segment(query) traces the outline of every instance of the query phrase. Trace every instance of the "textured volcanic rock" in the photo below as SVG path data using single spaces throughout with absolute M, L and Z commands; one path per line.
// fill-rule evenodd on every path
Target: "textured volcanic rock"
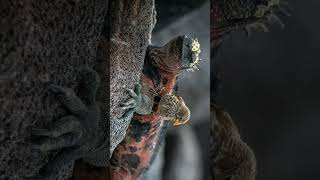
M 56 0 L 9 0 L 11 1 L 0 1 L 0 65 L 0 179 L 6 179 L 11 180 L 35 174 L 55 152 L 45 154 L 32 150 L 26 141 L 26 137 L 30 136 L 29 126 L 33 126 L 46 127 L 53 121 L 67 113 L 48 89 L 49 84 L 55 84 L 77 89 L 80 70 L 78 69 L 85 65 L 93 66 L 95 61 L 97 44 L 100 34 L 108 2 L 104 0 L 94 0 L 84 1 L 70 0 L 66 1 Z M 66 168 L 61 174 L 59 179 L 63 179 L 71 170 Z
M 110 113 L 111 121 L 110 119 L 111 134 L 110 132 L 111 152 L 112 152 L 118 143 L 122 141 L 125 135 L 126 130 L 130 122 L 130 119 L 126 120 L 119 120 L 125 112 L 119 105 L 130 97 L 129 96 L 124 88 L 133 88 L 134 84 L 139 82 L 145 56 L 145 53 L 151 37 L 151 33 L 155 23 L 155 17 L 154 0 L 133 0 L 129 1 L 125 0 L 114 0 L 110 5 L 111 18 L 110 25 Z

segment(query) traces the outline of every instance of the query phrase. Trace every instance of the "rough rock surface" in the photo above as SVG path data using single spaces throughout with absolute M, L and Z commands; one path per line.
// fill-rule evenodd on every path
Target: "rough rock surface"
M 121 121 L 119 120 L 125 111 L 119 106 L 121 102 L 123 102 L 129 97 L 125 89 L 126 88 L 133 88 L 134 84 L 139 82 L 145 56 L 145 53 L 151 37 L 151 33 L 155 23 L 155 15 L 154 0 L 133 0 L 129 1 L 125 0 L 114 0 L 110 5 L 111 18 L 110 27 L 110 118 L 111 116 L 110 125 L 110 147 L 112 153 L 117 144 L 118 144 L 123 140 L 130 121 Z
M 26 141 L 26 137 L 30 136 L 29 126 L 35 126 L 44 127 L 49 125 L 53 121 L 67 113 L 51 92 L 48 91 L 48 85 L 53 83 L 59 85 L 70 87 L 76 89 L 79 76 L 79 69 L 84 65 L 88 65 L 92 67 L 96 56 L 96 51 L 97 43 L 101 30 L 108 1 L 100 0 L 79 1 L 77 0 L 30 0 L 26 1 L 20 0 L 0 1 L 0 2 L 0 14 L 1 18 L 0 23 L 0 89 L 0 179 L 6 179 L 10 180 L 21 179 L 21 177 L 35 174 L 39 169 L 55 152 L 44 154 L 32 150 Z M 62 175 L 66 175 L 70 172 L 67 168 L 62 174 L 60 179 L 64 179 Z

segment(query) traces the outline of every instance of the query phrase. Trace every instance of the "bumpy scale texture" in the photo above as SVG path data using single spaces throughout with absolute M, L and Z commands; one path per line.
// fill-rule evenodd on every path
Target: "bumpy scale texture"
M 194 59 L 191 50 L 191 39 L 182 36 L 172 40 L 163 47 L 149 47 L 147 53 L 140 81 L 141 86 L 136 86 L 136 91 L 128 90 L 132 98 L 138 96 L 140 100 L 134 99 L 130 99 L 123 103 L 124 106 L 134 108 L 135 114 L 132 119 L 124 140 L 116 148 L 111 159 L 111 169 L 107 168 L 102 169 L 100 168 L 89 167 L 82 162 L 77 164 L 73 176 L 73 180 L 89 180 L 107 178 L 110 174 L 107 173 L 110 171 L 112 179 L 137 179 L 144 170 L 149 166 L 161 143 L 166 132 L 164 128 L 171 124 L 182 124 L 189 120 L 190 112 L 181 97 L 175 96 L 172 92 L 178 73 L 183 69 L 189 69 L 194 68 Z
M 66 114 L 66 110 L 56 99 L 53 92 L 49 92 L 49 84 L 62 85 L 77 90 L 81 67 L 87 65 L 92 67 L 95 59 L 97 42 L 101 32 L 107 1 L 99 0 L 80 1 L 74 0 L 63 1 L 59 0 L 12 0 L 0 2 L 0 47 L 0 137 L 0 179 L 14 180 L 33 175 L 58 151 L 44 153 L 31 149 L 25 138 L 30 136 L 29 126 L 45 127 Z M 64 179 L 70 172 L 70 167 L 59 171 L 59 179 Z
M 149 47 L 148 50 L 142 75 L 140 81 L 141 84 L 146 87 L 144 93 L 155 100 L 152 113 L 143 115 L 135 114 L 127 131 L 127 134 L 125 138 L 115 150 L 111 160 L 111 175 L 115 180 L 126 179 L 137 179 L 146 168 L 148 168 L 157 151 L 162 140 L 158 137 L 162 137 L 161 133 L 166 133 L 163 131 L 164 119 L 168 120 L 176 125 L 185 123 L 190 118 L 190 111 L 184 104 L 184 103 L 181 97 L 173 98 L 165 97 L 171 94 L 178 74 L 181 70 L 194 68 L 195 59 L 193 57 L 191 39 L 184 36 L 181 36 L 172 40 L 163 47 Z M 172 109 L 176 109 L 176 112 L 172 113 L 167 110 L 167 106 L 171 106 Z

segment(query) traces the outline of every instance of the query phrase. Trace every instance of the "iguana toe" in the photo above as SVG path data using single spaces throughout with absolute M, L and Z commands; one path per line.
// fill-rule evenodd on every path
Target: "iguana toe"
M 42 151 L 47 151 L 56 150 L 61 148 L 70 147 L 78 144 L 78 142 L 81 136 L 80 133 L 71 133 L 69 134 L 65 134 L 61 136 L 55 138 L 49 137 L 43 137 L 39 138 L 39 140 L 33 144 L 33 148 Z
M 66 116 L 58 120 L 52 124 L 50 126 L 48 129 L 40 128 L 35 128 L 37 127 L 32 128 L 32 134 L 36 136 L 45 136 L 56 137 L 60 136 L 64 134 L 71 133 L 78 131 L 79 131 L 80 127 L 80 123 L 78 119 L 74 116 L 73 116 L 69 115 L 71 116 Z
M 60 86 L 56 85 L 50 85 L 50 90 L 55 93 L 58 98 L 63 105 L 72 113 L 76 115 L 82 115 L 86 113 L 86 109 L 87 109 L 85 105 L 82 101 L 75 93 L 73 90 L 73 89 Z
M 135 84 L 134 89 L 127 89 L 128 94 L 130 95 L 130 98 L 124 102 L 122 103 L 121 104 L 122 108 L 125 109 L 134 109 L 136 110 L 140 108 L 142 102 L 140 101 L 142 101 L 141 92 L 141 85 L 139 84 Z

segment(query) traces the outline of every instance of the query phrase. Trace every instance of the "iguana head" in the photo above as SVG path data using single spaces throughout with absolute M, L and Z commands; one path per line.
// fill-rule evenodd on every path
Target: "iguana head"
M 167 43 L 162 47 L 154 48 L 150 50 L 150 54 L 152 58 L 152 62 L 156 67 L 168 72 L 173 72 L 177 73 L 183 70 L 192 70 L 196 69 L 200 62 L 200 58 L 199 56 L 201 51 L 200 48 L 200 44 L 197 39 L 192 39 L 187 37 L 183 35 L 184 36 L 179 36 L 173 39 Z

